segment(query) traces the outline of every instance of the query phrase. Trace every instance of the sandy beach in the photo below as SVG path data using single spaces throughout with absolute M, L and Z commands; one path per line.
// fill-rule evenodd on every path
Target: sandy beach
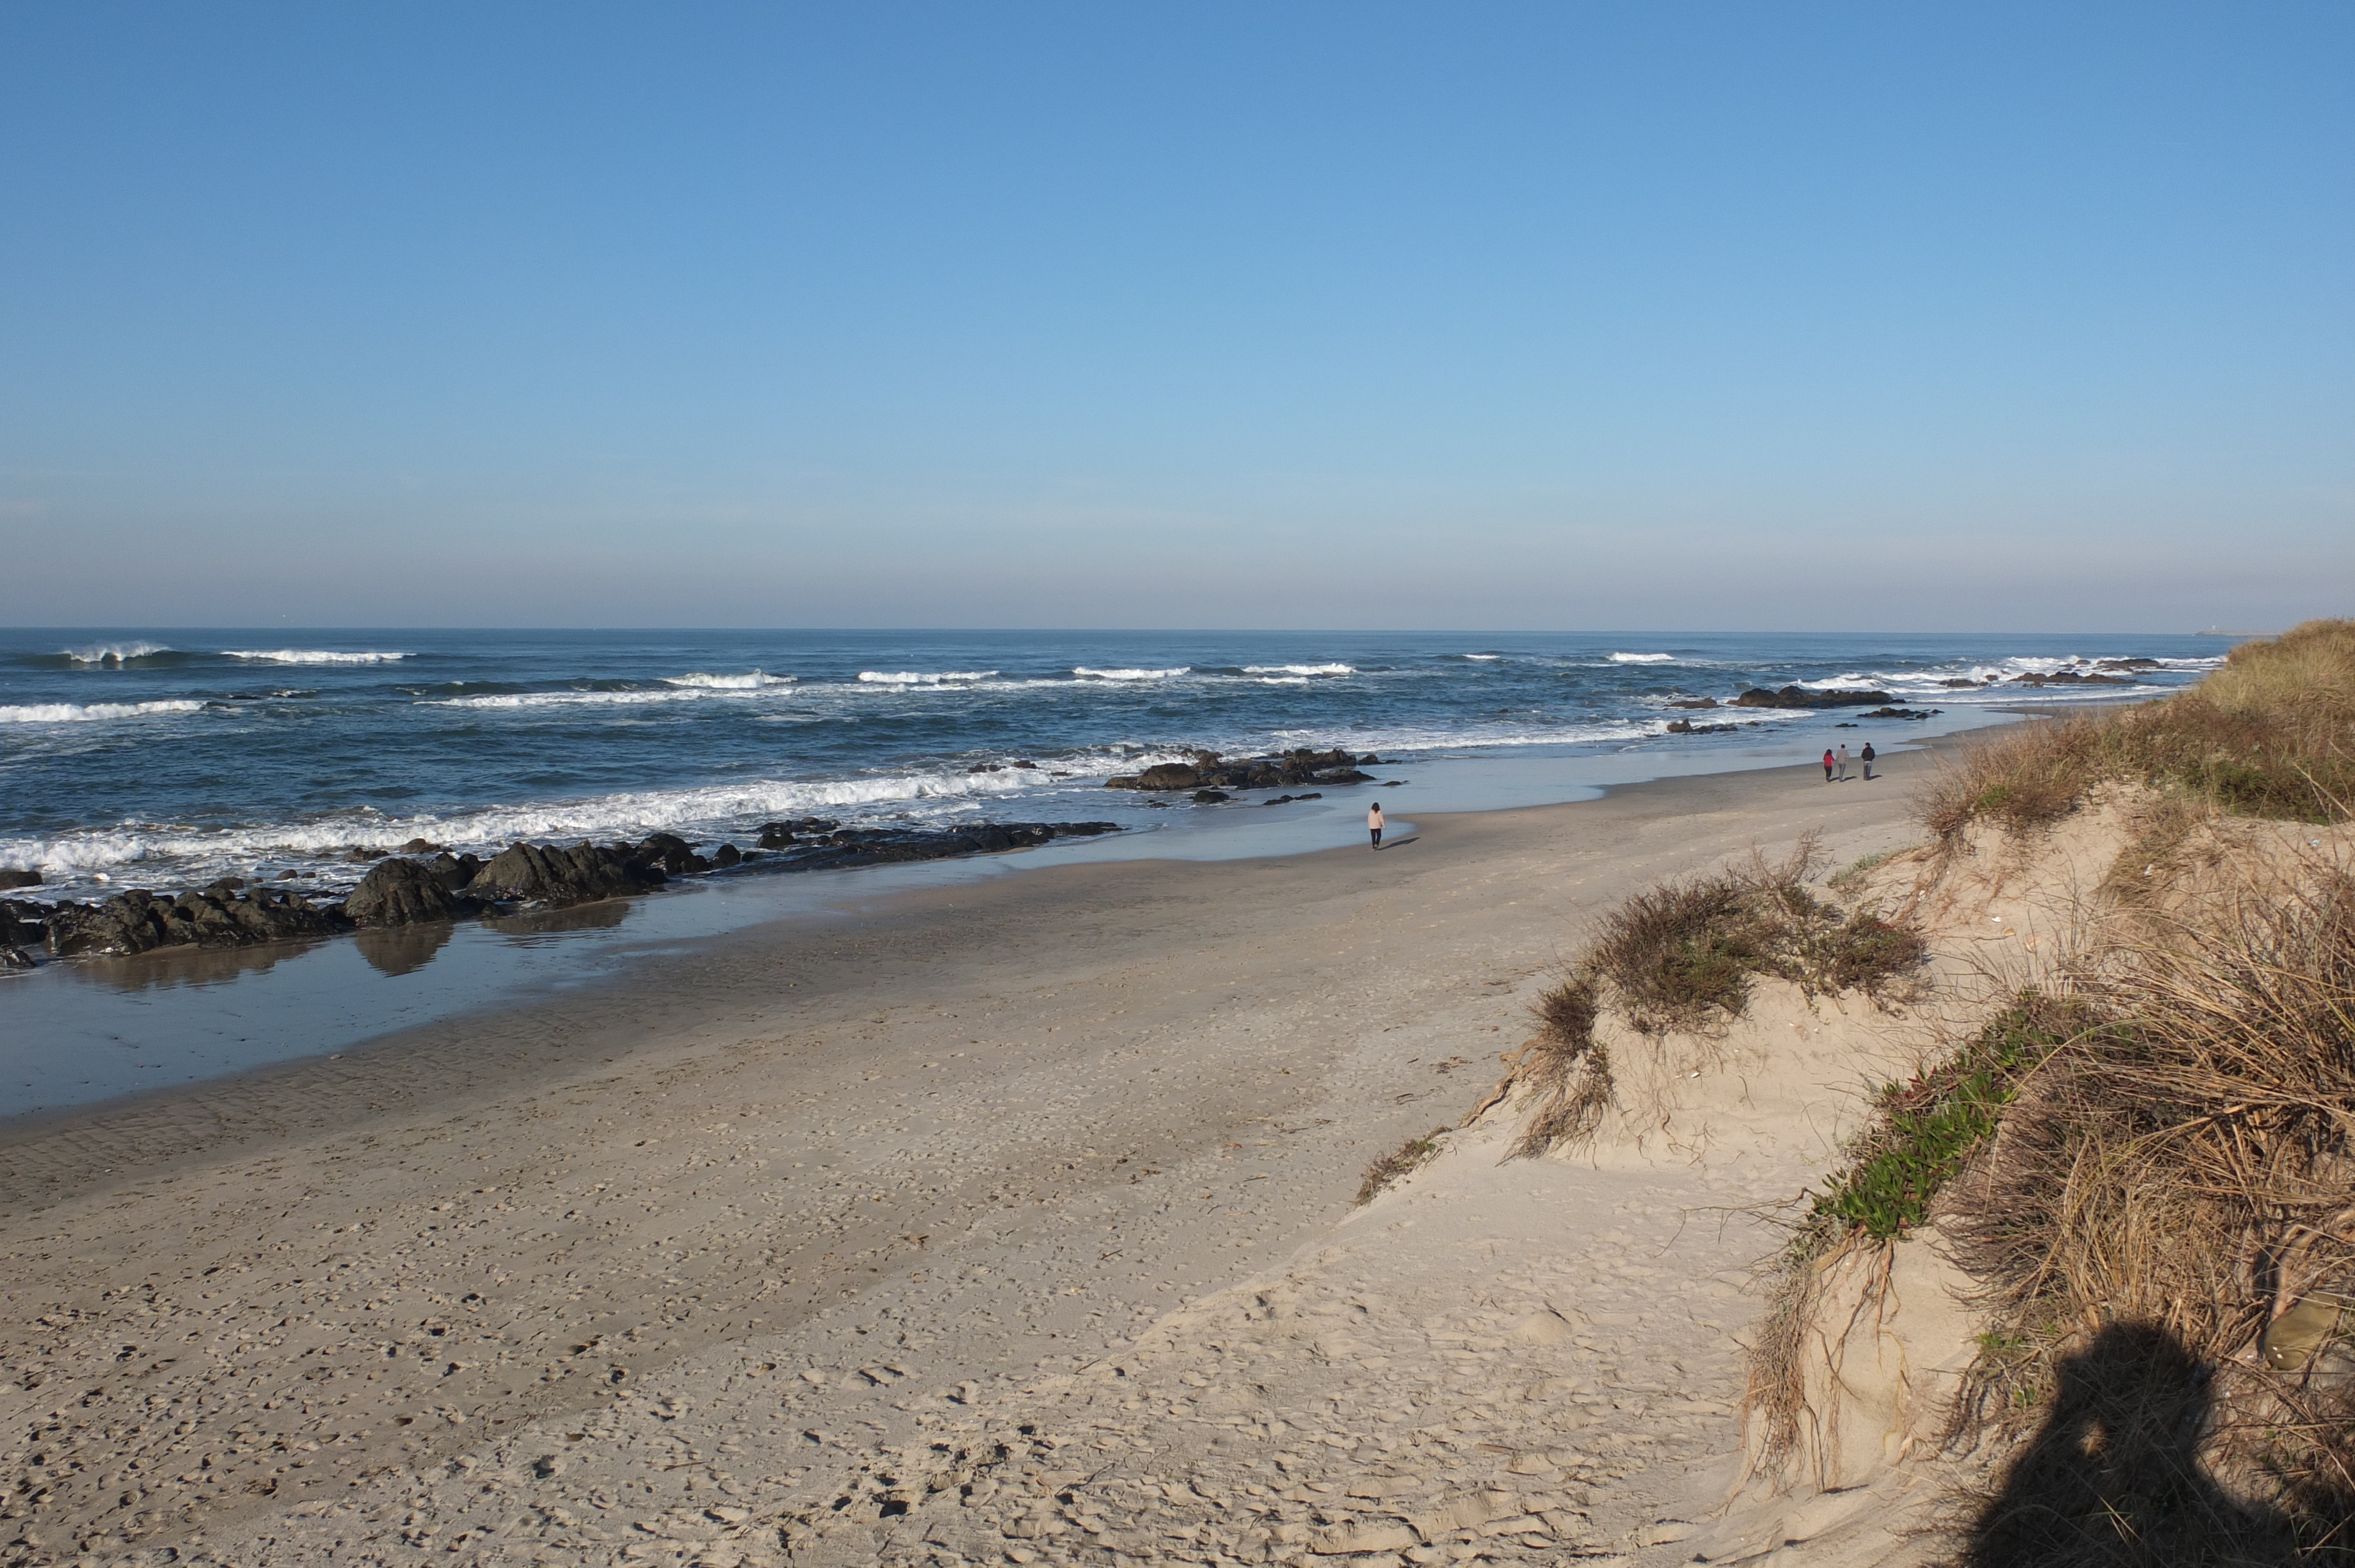
M 1731 1162 L 1664 1145 L 1622 1165 L 1516 1164 L 1476 1220 L 1350 1208 L 1367 1163 L 1474 1107 L 1593 915 L 1647 882 L 1820 830 L 1834 862 L 1913 842 L 1906 791 L 1935 751 L 1889 758 L 1882 779 L 1827 787 L 1814 767 L 1667 780 L 1579 804 L 1419 820 L 1391 844 L 1252 862 L 1082 863 L 882 900 L 833 926 L 752 928 L 524 1012 L 453 1020 L 328 1059 L 14 1129 L 0 1150 L 7 1416 L 5 1561 L 248 1563 L 973 1561 L 1555 1560 L 1561 1551 L 1664 1561 L 1738 1447 L 1736 1333 L 1751 1314 L 1743 1271 L 1775 1238 L 1744 1206 L 1787 1197 L 1833 1144 L 1836 1124 L 1806 1124 Z M 1471 1550 L 1312 1533 L 1297 1510 L 1362 1486 L 1440 1489 L 1458 1512 L 1534 1521 Z

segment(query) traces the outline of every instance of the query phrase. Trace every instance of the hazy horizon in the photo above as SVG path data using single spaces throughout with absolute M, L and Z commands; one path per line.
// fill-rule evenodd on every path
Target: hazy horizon
M 2347 609 L 2355 577 L 2355 12 L 2337 5 L 1636 6 L 1086 8 L 411 6 L 380 13 L 253 5 L 15 6 L 0 34 L 0 624 L 41 626 L 1447 630 L 2270 630 Z

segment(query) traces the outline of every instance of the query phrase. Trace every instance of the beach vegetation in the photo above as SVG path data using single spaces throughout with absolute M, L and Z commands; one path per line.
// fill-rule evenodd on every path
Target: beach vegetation
M 1632 1022 L 1647 1033 L 1702 1031 L 1742 1014 L 1755 977 L 1773 976 L 1797 983 L 1808 996 L 1859 991 L 1873 995 L 1919 968 L 1927 952 L 1918 930 L 1866 905 L 1849 910 L 1817 896 L 1805 884 L 1818 863 L 1818 848 L 1811 836 L 1778 863 L 1753 853 L 1748 863 L 1664 883 L 1635 895 L 1604 916 L 1583 967 L 1608 981 Z
M 2355 813 L 2355 620 L 2307 621 L 2278 639 L 2240 644 L 2199 684 L 2170 696 L 2113 711 L 2017 726 L 1968 747 L 1945 766 L 1917 802 L 1917 817 L 1940 841 L 1950 842 L 1976 821 L 2019 832 L 2049 825 L 2080 808 L 2106 782 L 2129 781 L 2188 797 L 2225 814 L 2316 822 L 2344 821 Z
M 1358 1207 L 1369 1203 L 1385 1189 L 1436 1157 L 1443 1149 L 1442 1139 L 1451 1128 L 1441 1128 L 1410 1139 L 1396 1150 L 1375 1160 L 1366 1170 L 1354 1202 Z
M 1594 1036 L 1601 1005 L 1597 979 L 1592 972 L 1581 971 L 1541 995 L 1535 1010 L 1540 1031 L 1525 1047 L 1514 1075 L 1522 1090 L 1527 1112 L 1507 1159 L 1535 1158 L 1561 1147 L 1578 1148 L 1593 1139 L 1612 1101 L 1614 1087 L 1609 1052 Z

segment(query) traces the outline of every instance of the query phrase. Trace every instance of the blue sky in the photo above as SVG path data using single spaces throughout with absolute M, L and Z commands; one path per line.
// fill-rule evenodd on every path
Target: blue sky
M 13 623 L 2026 629 L 2265 628 L 2355 605 L 2355 8 L 2329 5 L 316 5 L 14 4 L 0 8 L 0 620 Z

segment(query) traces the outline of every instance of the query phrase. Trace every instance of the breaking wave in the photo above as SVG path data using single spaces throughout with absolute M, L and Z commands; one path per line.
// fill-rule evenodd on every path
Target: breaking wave
M 756 670 L 744 674 L 715 674 L 696 673 L 676 677 L 665 677 L 665 683 L 675 687 L 729 691 L 753 690 L 794 683 L 797 677 L 773 675 Z
M 991 670 L 975 672 L 897 673 L 861 671 L 857 677 L 860 683 L 897 686 L 912 686 L 958 684 L 988 680 L 999 673 Z
M 1075 676 L 1104 681 L 1125 682 L 1156 681 L 1186 674 L 1190 672 L 1190 666 L 1159 669 L 1134 668 L 1098 668 L 1074 665 L 1072 673 Z
M 197 711 L 208 705 L 200 700 L 180 699 L 126 704 L 42 704 L 0 706 L 0 723 L 49 724 L 131 718 L 154 715 Z
M 223 656 L 250 662 L 296 665 L 346 664 L 360 665 L 395 662 L 411 656 L 404 652 L 304 650 L 286 649 L 265 651 L 223 651 Z
M 139 641 L 98 643 L 77 649 L 63 650 L 64 656 L 74 662 L 91 664 L 119 664 L 174 651 L 168 645 L 143 641 Z
M 1291 676 L 1297 677 L 1337 676 L 1356 673 L 1356 668 L 1347 663 L 1329 662 L 1317 664 L 1291 664 L 1243 667 L 1243 673 L 1263 676 Z
M 1677 655 L 1664 652 L 1614 652 L 1608 655 L 1609 662 L 1615 663 L 1657 663 L 1676 662 Z

